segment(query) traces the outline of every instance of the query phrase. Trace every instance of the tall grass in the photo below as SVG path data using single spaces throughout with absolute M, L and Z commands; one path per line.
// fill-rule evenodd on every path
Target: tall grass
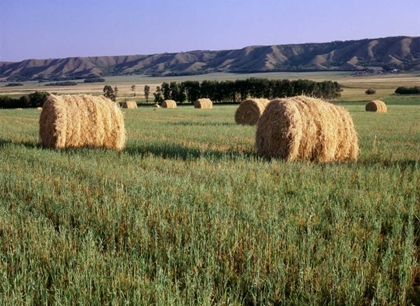
M 302 162 L 267 161 L 256 157 L 254 146 L 255 127 L 239 126 L 234 123 L 235 106 L 218 106 L 211 110 L 197 110 L 190 106 L 171 110 L 142 108 L 124 111 L 128 138 L 127 148 L 122 152 L 89 149 L 56 151 L 43 149 L 37 144 L 39 110 L 0 110 L 0 279 L 0 305 L 42 304 L 231 305 L 369 305 L 374 304 L 401 305 L 419 302 L 418 282 L 419 276 L 418 256 L 420 193 L 420 111 L 414 99 L 398 104 L 399 98 L 389 97 L 387 114 L 366 113 L 362 104 L 343 104 L 350 110 L 360 137 L 361 155 L 358 163 L 333 163 L 325 165 Z

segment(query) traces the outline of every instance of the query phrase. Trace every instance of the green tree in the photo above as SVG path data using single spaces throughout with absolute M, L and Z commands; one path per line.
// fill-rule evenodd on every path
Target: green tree
M 149 85 L 145 85 L 144 88 L 144 93 L 146 100 L 146 102 L 148 102 L 150 91 L 150 87 Z
M 235 89 L 235 93 L 236 91 L 239 95 L 241 101 L 242 101 L 246 100 L 249 94 L 250 83 L 248 78 L 245 80 L 236 80 L 234 85 Z
M 48 92 L 40 91 L 36 91 L 33 93 L 29 94 L 29 101 L 28 106 L 33 107 L 42 107 L 47 98 L 50 94 Z
M 164 101 L 164 98 L 163 97 L 161 88 L 158 85 L 154 94 L 153 92 L 154 97 L 154 101 L 157 103 L 160 103 Z
M 170 98 L 175 101 L 179 101 L 179 87 L 177 83 L 176 82 L 172 82 L 169 84 L 170 90 Z
M 187 97 L 185 90 L 185 85 L 184 87 L 183 83 L 179 83 L 181 84 L 178 84 L 178 97 L 176 101 L 180 103 L 182 103 L 186 101 Z
M 170 85 L 168 83 L 164 82 L 163 84 L 162 82 L 162 88 L 161 86 L 162 94 L 164 99 L 167 100 L 171 99 L 171 92 Z
M 182 83 L 185 89 L 187 100 L 192 103 L 198 99 L 200 98 L 200 83 L 197 81 L 186 81 Z
M 110 85 L 105 85 L 103 89 L 103 95 L 109 99 L 115 102 L 116 100 L 116 96 L 113 89 Z

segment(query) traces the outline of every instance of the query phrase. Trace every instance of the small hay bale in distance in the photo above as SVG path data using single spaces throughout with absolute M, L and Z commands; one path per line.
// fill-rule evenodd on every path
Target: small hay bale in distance
M 132 109 L 136 109 L 137 107 L 137 102 L 135 101 L 126 101 L 122 104 L 122 108 Z
M 365 109 L 366 111 L 375 112 L 387 112 L 387 107 L 385 103 L 383 101 L 379 100 L 374 100 L 366 104 Z
M 167 108 L 172 109 L 177 107 L 177 105 L 176 101 L 172 100 L 165 100 L 161 103 L 161 107 L 163 108 Z
M 256 125 L 260 117 L 264 111 L 267 105 L 270 101 L 267 99 L 247 99 L 249 100 L 242 101 L 239 106 L 235 113 L 235 121 L 237 124 L 248 125 Z
M 45 102 L 39 120 L 39 131 L 40 143 L 47 148 L 57 149 L 87 147 L 115 149 L 119 151 L 123 149 L 125 145 L 126 137 L 123 115 L 117 104 L 108 99 L 103 96 L 77 95 L 70 95 L 60 96 L 50 95 Z
M 156 103 L 152 106 L 155 108 L 160 108 L 159 104 Z
M 321 100 L 304 96 L 282 99 L 276 99 L 270 102 L 257 123 L 256 140 L 255 144 L 258 155 L 267 158 L 280 158 L 287 161 L 304 160 L 323 162 L 351 160 L 356 161 L 359 153 L 358 138 L 351 116 L 346 109 Z
M 42 107 L 37 107 L 37 110 L 42 110 Z
M 199 98 L 201 99 L 197 99 L 194 103 L 194 107 L 200 109 L 212 109 L 213 105 L 212 101 L 210 99 L 206 98 Z

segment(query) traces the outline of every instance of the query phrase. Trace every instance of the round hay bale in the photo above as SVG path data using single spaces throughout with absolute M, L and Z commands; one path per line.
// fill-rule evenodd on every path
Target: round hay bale
M 39 120 L 39 132 L 40 142 L 44 147 L 56 149 L 87 147 L 102 147 L 115 149 L 119 151 L 123 149 L 125 145 L 126 137 L 123 115 L 117 104 L 108 99 L 103 96 L 77 95 L 70 95 L 60 96 L 50 95 L 45 102 Z
M 122 104 L 122 108 L 132 109 L 136 109 L 137 107 L 137 102 L 135 101 L 126 101 Z
M 200 98 L 194 102 L 194 106 L 195 108 L 204 109 L 212 109 L 213 104 L 211 100 L 207 98 Z
M 267 99 L 249 99 L 240 103 L 238 108 L 235 113 L 235 121 L 237 124 L 248 125 L 255 125 L 262 114 L 264 112 L 265 108 L 270 101 Z
M 37 110 L 42 110 L 42 107 L 37 107 Z
M 257 123 L 256 140 L 256 147 L 258 155 L 267 158 L 280 158 L 288 161 L 299 160 L 306 160 L 324 162 L 350 160 L 357 160 L 359 150 L 357 134 L 350 114 L 343 108 L 318 99 L 302 96 L 274 100 L 269 103 Z
M 165 100 L 161 103 L 161 107 L 164 108 L 168 108 L 172 109 L 177 107 L 177 105 L 176 101 L 172 100 Z
M 159 104 L 156 103 L 152 106 L 155 108 L 160 108 Z
M 387 107 L 385 103 L 383 101 L 379 100 L 374 100 L 366 104 L 365 109 L 366 111 L 375 112 L 387 112 Z

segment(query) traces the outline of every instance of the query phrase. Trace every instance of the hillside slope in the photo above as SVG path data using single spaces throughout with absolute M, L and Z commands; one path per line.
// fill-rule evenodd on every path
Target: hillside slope
M 144 55 L 77 57 L 58 59 L 31 59 L 18 62 L 0 62 L 0 78 L 11 78 L 36 79 L 42 77 L 84 77 L 131 74 L 169 75 L 186 74 L 193 74 L 215 72 L 252 72 L 275 71 L 330 70 L 360 70 L 369 67 L 379 67 L 398 68 L 408 70 L 420 70 L 420 37 L 402 37 L 392 37 L 346 41 L 337 41 L 326 43 L 315 43 L 261 46 L 250 46 L 236 50 L 206 51 L 199 50 L 187 52 Z

